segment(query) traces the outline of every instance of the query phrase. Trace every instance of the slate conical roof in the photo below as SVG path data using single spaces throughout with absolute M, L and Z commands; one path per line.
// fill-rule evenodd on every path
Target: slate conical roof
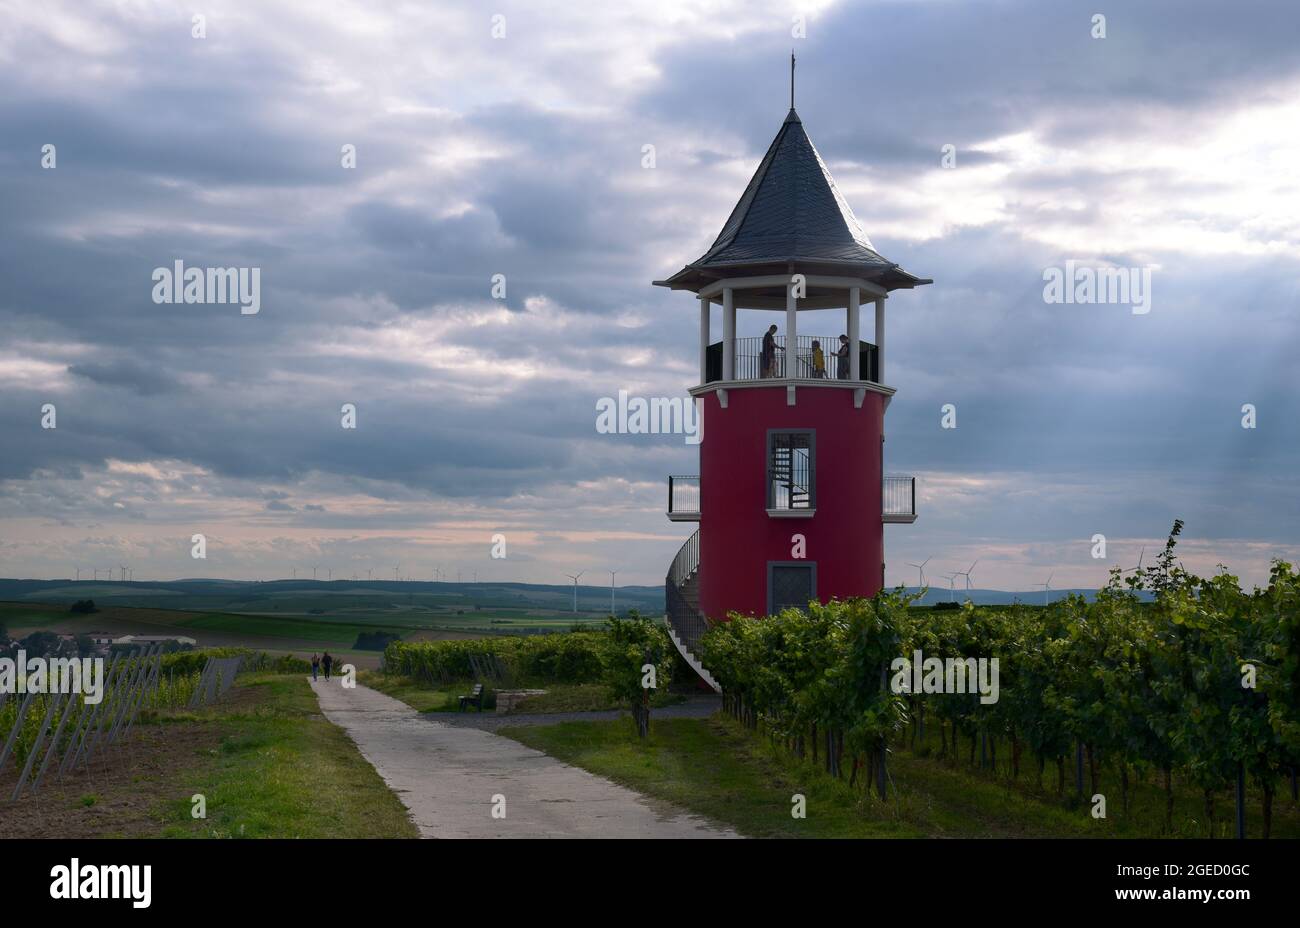
M 716 240 L 704 255 L 661 284 L 678 289 L 697 290 L 712 279 L 749 273 L 784 273 L 794 264 L 796 270 L 815 270 L 866 277 L 891 290 L 932 282 L 907 273 L 877 252 L 834 182 L 793 107 Z

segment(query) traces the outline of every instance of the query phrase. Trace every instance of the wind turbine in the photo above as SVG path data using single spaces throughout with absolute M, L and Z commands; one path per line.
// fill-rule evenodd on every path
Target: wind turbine
M 955 602 L 954 582 L 956 577 L 960 575 L 959 573 L 948 574 L 943 577 L 949 581 L 950 587 L 950 602 Z
M 400 579 L 399 574 L 400 567 L 400 563 L 396 565 L 395 564 L 394 569 L 395 581 L 398 581 Z
M 332 581 L 332 568 L 327 568 L 327 576 L 328 580 Z
M 76 579 L 79 583 L 80 577 L 80 568 L 76 568 Z
M 965 577 L 965 589 L 968 595 L 971 591 L 971 574 L 979 559 L 976 560 L 966 572 L 959 572 L 958 575 Z M 969 595 L 966 598 L 968 602 L 970 599 Z
M 373 569 L 367 569 L 367 575 L 368 581 L 372 580 L 373 578 Z
M 577 596 L 578 580 L 586 571 L 582 571 L 575 575 L 564 575 L 573 580 L 574 585 L 573 592 L 573 613 L 577 615 Z
M 1045 582 L 1034 585 L 1043 586 L 1045 596 L 1044 603 L 1045 607 L 1049 605 L 1050 587 L 1050 580 L 1054 577 L 1054 573 L 1049 575 L 1049 577 Z
M 610 611 L 612 616 L 616 616 L 615 601 L 615 576 L 620 571 L 614 570 L 610 570 L 611 580 L 611 609 Z
M 925 585 L 923 569 L 924 567 L 932 557 L 932 555 L 919 564 L 909 563 L 908 566 L 917 568 L 919 575 L 918 588 L 923 588 Z
M 313 566 L 312 570 L 313 572 L 313 581 L 316 581 L 317 577 L 317 574 L 318 566 Z
M 1142 546 L 1138 563 L 1133 567 L 1123 570 L 1122 573 L 1139 572 L 1141 571 L 1145 550 L 1145 546 Z
M 118 565 L 121 572 L 121 582 L 126 582 L 126 576 L 128 567 L 124 565 Z

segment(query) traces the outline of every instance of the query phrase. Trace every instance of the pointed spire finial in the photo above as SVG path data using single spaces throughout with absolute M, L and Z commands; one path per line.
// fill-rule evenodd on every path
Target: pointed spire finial
M 795 55 L 792 48 L 791 56 L 790 95 L 790 106 L 793 111 L 795 104 Z

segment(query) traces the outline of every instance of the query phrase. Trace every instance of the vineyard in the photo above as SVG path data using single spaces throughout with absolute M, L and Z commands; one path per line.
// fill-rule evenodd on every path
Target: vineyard
M 1216 797 L 1235 794 L 1240 835 L 1248 784 L 1259 798 L 1264 837 L 1270 833 L 1274 798 L 1287 782 L 1294 800 L 1300 759 L 1300 572 L 1276 561 L 1267 588 L 1245 593 L 1227 572 L 1205 580 L 1184 571 L 1174 554 L 1178 523 L 1156 565 L 1122 581 L 1118 571 L 1091 604 L 1077 595 L 1043 608 L 916 610 L 902 591 L 884 592 L 872 599 L 834 602 L 761 619 L 738 616 L 709 630 L 702 643 L 704 662 L 724 687 L 724 708 L 749 728 L 762 731 L 800 757 L 810 751 L 830 775 L 873 786 L 886 799 L 892 783 L 887 759 L 893 749 L 937 744 L 938 757 L 952 765 L 962 763 L 1041 787 L 1050 767 L 1058 795 L 1067 793 L 1067 766 L 1084 815 L 1102 799 L 1109 817 L 1128 815 L 1135 783 L 1156 783 L 1164 796 L 1163 828 L 1174 834 L 1174 782 L 1198 791 L 1204 806 L 1204 828 L 1215 834 Z M 942 658 L 999 659 L 1000 677 L 997 701 L 985 705 L 977 692 L 921 692 L 895 683 L 891 663 L 918 651 Z
M 110 763 L 137 723 L 152 720 L 160 713 L 206 705 L 226 692 L 242 669 L 305 673 L 310 667 L 305 661 L 236 649 L 222 649 L 164 654 L 158 646 L 115 655 L 105 663 L 102 698 L 92 702 L 83 694 L 27 692 L 22 699 L 0 692 L 0 775 L 13 760 L 18 776 L 9 801 L 16 801 L 25 791 L 36 792 L 47 775 L 62 779 L 79 768 L 88 768 L 93 762 Z
M 480 679 L 486 676 L 499 676 L 516 682 L 527 680 L 563 683 L 591 683 L 605 681 L 610 662 L 622 656 L 617 630 L 623 628 L 656 628 L 653 624 L 632 612 L 628 620 L 610 619 L 603 630 L 577 630 L 564 634 L 529 636 L 505 636 L 433 642 L 391 642 L 385 650 L 384 669 L 386 673 L 409 677 L 430 684 Z M 675 654 L 661 629 L 656 635 L 648 631 L 641 633 L 657 640 L 656 653 L 667 652 L 663 658 L 666 664 L 662 677 L 665 681 L 671 678 Z

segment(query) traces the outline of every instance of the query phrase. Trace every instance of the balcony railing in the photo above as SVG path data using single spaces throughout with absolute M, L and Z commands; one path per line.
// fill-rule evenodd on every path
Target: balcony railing
M 700 479 L 698 475 L 673 475 L 668 477 L 668 518 L 673 521 L 700 521 Z
M 916 503 L 916 480 L 915 476 L 897 475 L 887 475 L 883 477 L 882 492 L 882 517 L 884 522 L 897 523 L 910 523 L 915 521 L 917 516 Z
M 797 336 L 798 348 L 792 355 L 786 348 L 787 338 L 779 335 L 774 337 L 776 349 L 769 365 L 765 366 L 762 351 L 762 337 L 735 338 L 734 381 L 786 378 L 788 370 L 795 379 L 850 381 L 849 358 L 834 355 L 839 348 L 838 337 L 803 335 Z M 878 382 L 876 346 L 865 342 L 859 342 L 859 381 Z M 723 377 L 723 342 L 709 345 L 706 360 L 707 382 L 721 381 Z M 813 342 L 817 342 L 823 355 L 822 365 L 818 366 L 814 353 Z

